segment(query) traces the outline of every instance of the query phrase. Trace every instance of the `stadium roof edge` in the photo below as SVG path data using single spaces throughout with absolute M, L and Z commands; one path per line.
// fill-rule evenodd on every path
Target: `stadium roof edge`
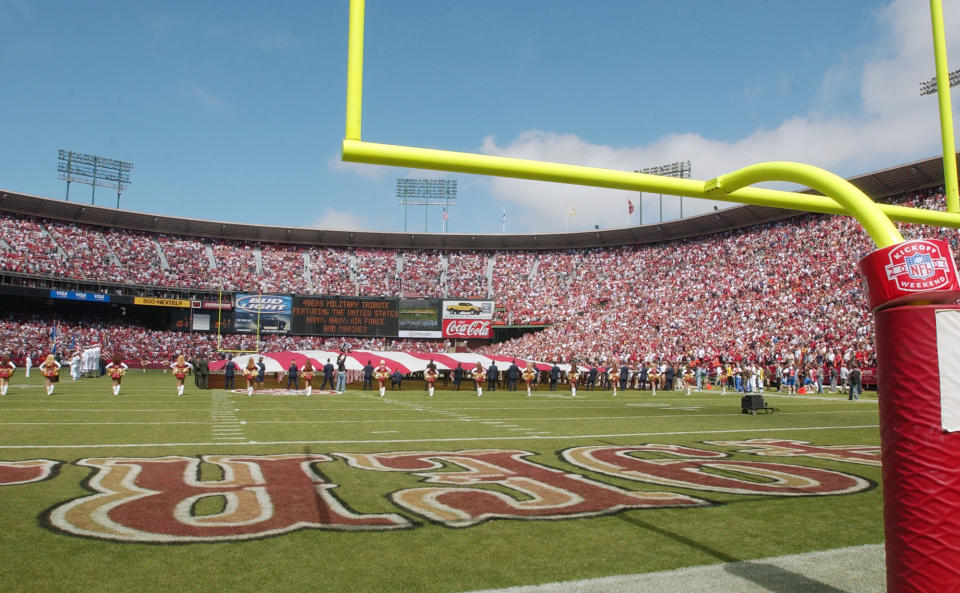
M 206 237 L 242 241 L 351 247 L 493 250 L 515 249 L 526 250 L 609 247 L 687 239 L 785 219 L 805 214 L 793 210 L 747 205 L 734 207 L 674 221 L 611 229 L 563 233 L 517 234 L 439 234 L 368 231 L 355 231 L 273 226 L 184 218 L 129 211 L 46 198 L 0 189 L 0 211 L 94 225 L 177 235 Z M 943 184 L 943 161 L 939 156 L 853 177 L 848 180 L 875 200 L 884 200 L 898 196 L 905 192 Z M 807 189 L 803 193 L 817 193 Z

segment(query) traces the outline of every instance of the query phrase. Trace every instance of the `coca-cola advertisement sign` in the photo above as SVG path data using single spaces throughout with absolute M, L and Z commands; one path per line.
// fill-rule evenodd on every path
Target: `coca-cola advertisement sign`
M 488 339 L 492 337 L 492 320 L 466 319 L 445 319 L 443 322 L 443 336 L 451 338 L 472 339 Z

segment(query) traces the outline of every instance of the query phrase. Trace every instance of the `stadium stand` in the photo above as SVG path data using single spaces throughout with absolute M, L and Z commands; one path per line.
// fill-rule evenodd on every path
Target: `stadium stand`
M 431 249 L 305 245 L 184 235 L 78 223 L 2 210 L 0 214 L 0 266 L 6 283 L 26 282 L 39 287 L 48 281 L 89 281 L 116 291 L 156 288 L 184 295 L 190 291 L 261 291 L 265 293 L 493 299 L 497 303 L 496 322 L 508 325 L 548 325 L 547 329 L 480 348 L 480 352 L 550 361 L 588 360 L 675 361 L 718 358 L 753 361 L 800 360 L 815 354 L 870 361 L 873 351 L 873 329 L 853 264 L 873 248 L 868 237 L 853 220 L 836 216 L 802 215 L 712 234 L 663 242 L 569 249 Z M 146 329 L 128 321 L 65 319 L 64 335 L 83 343 L 96 336 L 127 352 L 150 343 L 145 359 L 168 360 L 178 352 L 215 350 L 211 335 Z M 0 326 L 0 345 L 16 354 L 39 348 L 54 319 L 28 320 L 9 313 Z M 352 344 L 355 349 L 386 350 L 399 347 L 422 352 L 443 348 L 443 343 L 376 339 Z M 263 335 L 264 348 L 288 350 L 321 348 L 324 338 Z M 943 198 L 935 189 L 902 195 L 898 203 L 930 209 L 942 208 Z M 946 239 L 957 254 L 958 238 L 955 230 L 924 228 L 925 237 Z M 223 348 L 249 348 L 252 337 L 226 336 Z M 916 227 L 899 225 L 907 238 L 920 235 Z

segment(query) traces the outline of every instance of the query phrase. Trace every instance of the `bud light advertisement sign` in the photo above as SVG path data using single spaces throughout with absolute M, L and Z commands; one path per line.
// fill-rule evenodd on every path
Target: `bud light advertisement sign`
M 277 333 L 286 334 L 290 330 L 292 313 L 292 297 L 288 295 L 276 295 L 239 293 L 234 296 L 234 331 L 241 333 Z

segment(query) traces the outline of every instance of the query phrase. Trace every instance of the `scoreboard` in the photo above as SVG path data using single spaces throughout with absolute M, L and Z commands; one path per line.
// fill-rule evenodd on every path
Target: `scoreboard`
M 397 337 L 398 331 L 399 299 L 326 297 L 314 296 L 293 296 L 292 320 L 292 333 L 303 335 L 378 337 Z

